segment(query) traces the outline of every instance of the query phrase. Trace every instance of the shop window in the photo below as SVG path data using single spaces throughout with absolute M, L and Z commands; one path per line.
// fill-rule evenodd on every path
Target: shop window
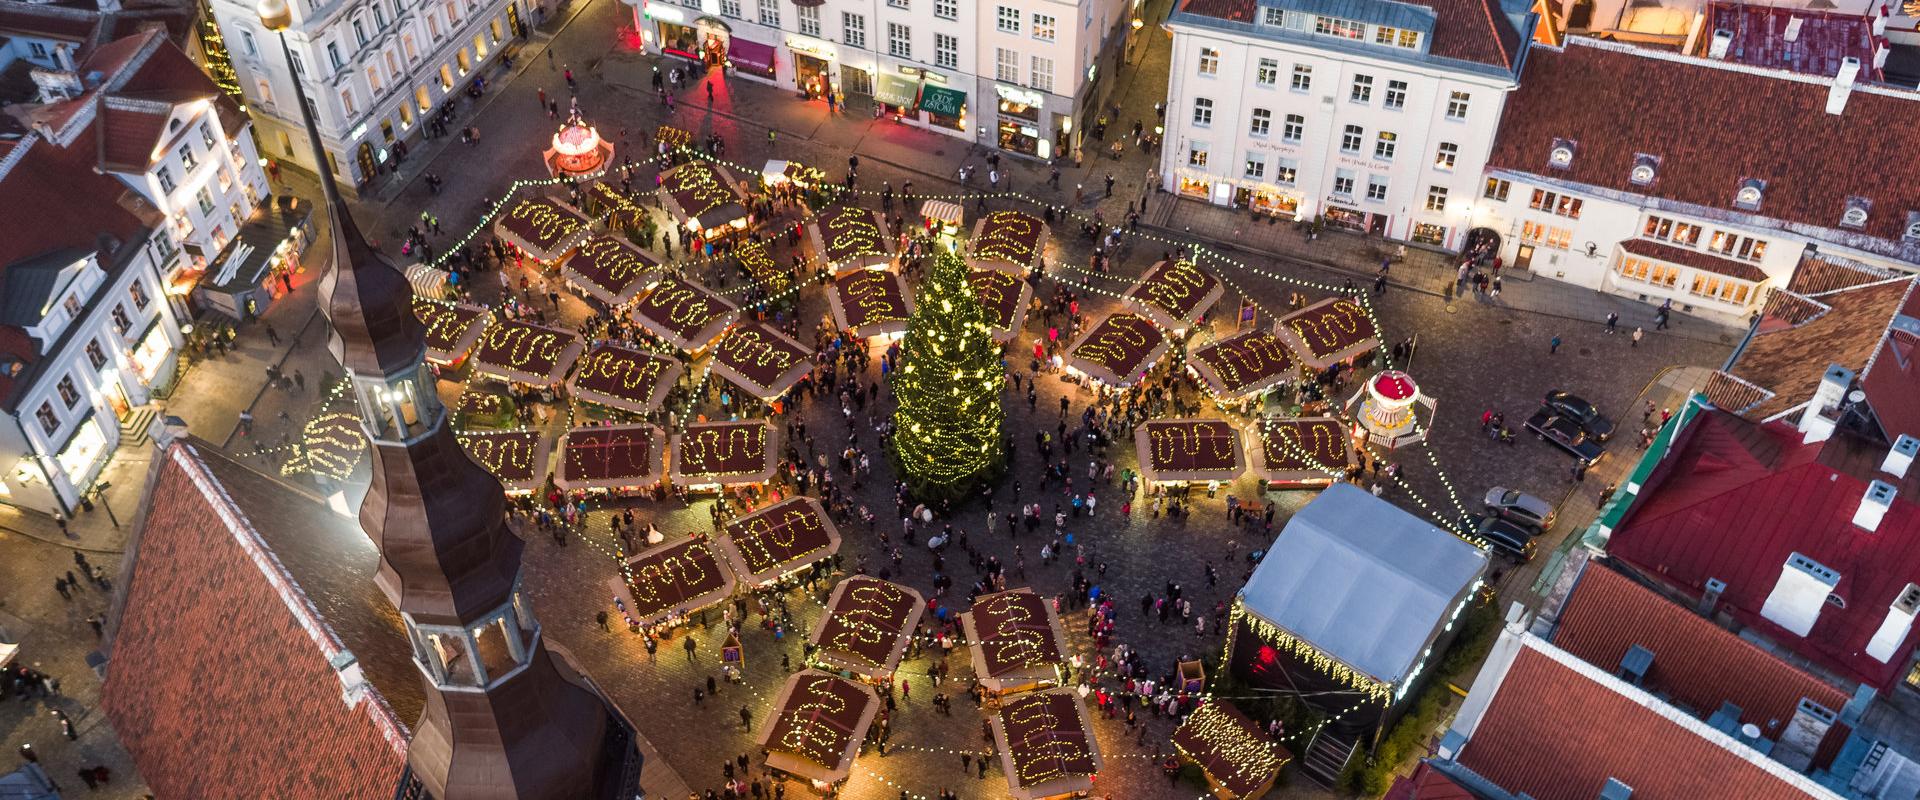
M 1202 144 L 1189 144 L 1189 151 L 1188 162 L 1189 166 L 1203 168 L 1207 166 L 1208 160 L 1208 150 L 1206 145 Z
M 1436 246 L 1444 246 L 1447 229 L 1441 225 L 1429 223 L 1419 223 L 1414 225 L 1411 238 L 1416 242 Z

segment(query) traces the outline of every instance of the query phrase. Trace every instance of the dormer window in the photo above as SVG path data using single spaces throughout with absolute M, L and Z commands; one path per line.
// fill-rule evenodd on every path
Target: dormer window
M 1549 166 L 1559 169 L 1570 169 L 1574 157 L 1575 145 L 1574 141 L 1563 139 L 1556 139 L 1549 155 Z
M 1760 208 L 1763 198 L 1764 180 L 1750 178 L 1743 181 L 1736 193 L 1733 204 L 1738 208 L 1745 210 L 1754 211 Z
M 1910 211 L 1908 217 L 1908 223 L 1905 230 L 1904 237 L 1908 242 L 1920 242 L 1920 211 Z
M 1658 158 L 1654 156 L 1643 154 L 1636 155 L 1635 165 L 1630 174 L 1630 182 L 1636 185 L 1644 186 L 1649 185 L 1653 182 L 1657 174 Z
M 1871 201 L 1861 197 L 1849 197 L 1842 215 L 1841 223 L 1843 227 L 1859 229 L 1865 226 L 1869 216 Z

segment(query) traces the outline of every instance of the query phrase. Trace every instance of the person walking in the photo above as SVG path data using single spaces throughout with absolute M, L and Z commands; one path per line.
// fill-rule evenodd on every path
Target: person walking
M 265 326 L 265 331 L 271 345 L 277 347 L 280 343 L 280 338 L 277 332 L 273 326 L 269 324 Z
M 1644 329 L 1641 327 L 1636 327 L 1631 335 L 1631 346 L 1636 348 L 1644 336 Z
M 1611 335 L 1617 332 L 1617 328 L 1619 317 L 1618 312 L 1610 311 L 1606 318 L 1606 333 Z
M 1550 340 L 1550 355 L 1555 354 L 1562 343 L 1562 338 L 1556 333 Z M 1636 343 L 1638 334 L 1636 332 Z
M 739 709 L 739 713 L 741 720 L 741 725 L 742 729 L 750 729 L 751 713 L 748 707 L 744 705 Z

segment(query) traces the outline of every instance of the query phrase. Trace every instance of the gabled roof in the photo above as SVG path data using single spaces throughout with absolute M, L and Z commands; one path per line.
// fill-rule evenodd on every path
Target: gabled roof
M 1285 7 L 1292 13 L 1307 13 L 1299 8 L 1303 4 L 1325 9 L 1329 15 L 1363 22 L 1371 15 L 1432 17 L 1432 29 L 1429 53 L 1440 59 L 1461 61 L 1509 70 L 1515 66 L 1526 41 L 1498 0 L 1347 0 L 1345 14 L 1335 9 L 1338 3 L 1321 0 L 1295 0 L 1262 3 L 1257 0 L 1183 0 L 1173 13 L 1212 18 L 1245 26 L 1256 23 L 1259 6 L 1266 5 Z M 1382 46 L 1377 53 L 1384 58 L 1404 57 L 1410 52 Z
M 1739 722 L 1757 725 L 1765 738 L 1777 739 L 1804 698 L 1838 714 L 1849 699 L 1847 693 L 1781 660 L 1697 614 L 1670 601 L 1624 575 L 1589 561 L 1559 618 L 1552 640 L 1555 645 L 1601 670 L 1615 671 L 1635 645 L 1654 654 L 1642 686 L 1704 718 L 1729 701 L 1743 710 Z
M 1784 422 L 1754 424 L 1724 411 L 1706 410 L 1692 418 L 1609 538 L 1608 553 L 1639 571 L 1697 596 L 1709 578 L 1725 582 L 1721 603 L 1737 620 L 1846 677 L 1878 687 L 1888 686 L 1905 667 L 1915 634 L 1911 630 L 1891 661 L 1881 662 L 1863 652 L 1906 584 L 1920 580 L 1920 469 L 1901 479 L 1876 471 L 1887 448 L 1841 428 L 1826 442 L 1802 445 L 1800 433 Z M 1798 552 L 1840 574 L 1833 591 L 1846 605 L 1825 604 L 1806 638 L 1788 632 L 1759 614 L 1791 555 Z M 1871 479 L 1893 482 L 1899 493 L 1876 530 L 1868 531 L 1851 524 Z
M 63 248 L 38 257 L 11 265 L 0 271 L 0 325 L 30 327 L 40 322 L 59 285 L 59 277 L 66 268 L 88 257 L 92 251 L 80 248 Z
M 1920 262 L 1920 243 L 1902 240 L 1911 212 L 1920 211 L 1920 164 L 1905 156 L 1920 150 L 1920 127 L 1909 123 L 1920 114 L 1920 94 L 1878 86 L 1855 85 L 1840 115 L 1826 113 L 1831 78 L 1815 78 L 1574 37 L 1561 49 L 1535 47 L 1530 51 L 1519 88 L 1508 96 L 1488 167 L 1630 196 L 1700 209 L 1700 213 L 1767 227 L 1793 226 L 1808 235 L 1907 260 Z M 1735 195 L 1749 180 L 1765 184 L 1757 212 L 1736 208 Z M 1866 224 L 1858 230 L 1841 228 L 1842 216 L 1856 197 L 1871 204 Z M 1652 184 L 1636 185 L 1629 178 L 1643 155 L 1659 159 Z M 1549 156 L 1560 143 L 1571 143 L 1574 155 L 1567 169 L 1549 167 Z
M 101 703 L 144 778 L 157 795 L 168 797 L 392 797 L 405 760 L 407 732 L 401 714 L 419 714 L 424 693 L 397 615 L 372 582 L 379 553 L 355 524 L 318 500 L 219 455 L 206 443 L 191 439 L 173 444 L 156 459 L 109 622 L 109 665 Z M 346 682 L 335 669 L 350 652 L 372 687 L 356 698 L 342 699 Z
M 1880 347 L 1896 314 L 1910 302 L 1915 279 L 1906 276 L 1805 295 L 1786 290 L 1775 290 L 1765 305 L 1757 330 L 1724 371 L 1772 394 L 1757 402 L 1737 402 L 1710 387 L 1709 395 L 1719 406 L 1754 421 L 1766 420 L 1808 402 L 1829 365 L 1837 363 L 1857 373 L 1863 371 Z

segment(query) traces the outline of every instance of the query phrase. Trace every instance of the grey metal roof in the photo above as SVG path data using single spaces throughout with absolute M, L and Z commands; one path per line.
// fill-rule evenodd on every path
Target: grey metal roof
M 1430 8 L 1389 0 L 1258 0 L 1259 7 L 1275 7 L 1295 12 L 1418 31 L 1430 35 L 1434 30 L 1436 13 Z
M 1406 676 L 1459 600 L 1488 568 L 1488 554 L 1469 542 L 1425 522 L 1349 483 L 1335 483 L 1292 517 L 1239 595 L 1246 611 L 1286 631 L 1345 664 L 1391 686 Z
M 5 267 L 0 274 L 0 324 L 29 327 L 41 321 L 53 293 L 57 289 L 60 273 L 67 267 L 88 257 L 89 253 L 81 248 L 66 248 Z

